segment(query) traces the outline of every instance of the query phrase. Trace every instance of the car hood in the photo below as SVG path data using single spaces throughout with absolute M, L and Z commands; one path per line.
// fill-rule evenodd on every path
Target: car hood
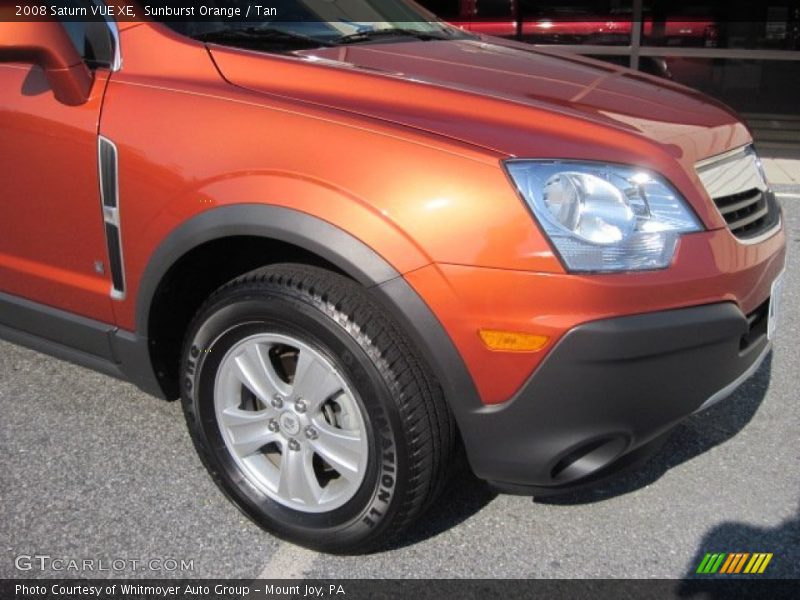
M 733 113 L 716 101 L 684 87 L 620 67 L 550 50 L 536 50 L 523 44 L 491 38 L 440 41 L 406 41 L 372 44 L 357 44 L 297 52 L 287 56 L 210 46 L 211 54 L 223 76 L 232 84 L 404 125 L 518 157 L 592 158 L 600 149 L 607 160 L 649 162 L 643 157 L 664 153 L 691 167 L 696 161 L 750 142 L 750 134 Z

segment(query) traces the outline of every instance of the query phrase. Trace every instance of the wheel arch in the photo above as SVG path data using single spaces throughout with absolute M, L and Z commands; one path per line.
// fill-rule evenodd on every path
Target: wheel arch
M 139 283 L 136 306 L 136 334 L 146 335 L 152 301 L 159 286 L 172 268 L 191 251 L 207 243 L 228 238 L 247 237 L 271 239 L 301 248 L 328 261 L 364 285 L 373 285 L 399 276 L 392 266 L 365 245 L 342 230 L 323 220 L 291 208 L 258 204 L 238 204 L 223 206 L 206 211 L 182 223 L 163 240 L 150 258 Z
M 392 265 L 373 249 L 336 225 L 304 212 L 281 206 L 258 204 L 237 204 L 223 206 L 206 211 L 184 222 L 163 240 L 150 258 L 141 278 L 136 297 L 136 333 L 118 335 L 118 349 L 130 356 L 128 372 L 132 380 L 148 392 L 167 398 L 177 397 L 177 377 L 170 377 L 171 369 L 177 369 L 178 358 L 173 357 L 176 341 L 154 333 L 164 317 L 169 318 L 173 315 L 160 304 L 167 296 L 174 300 L 180 292 L 169 288 L 176 281 L 173 277 L 192 260 L 201 262 L 209 256 L 227 260 L 227 256 L 216 253 L 233 249 L 239 244 L 257 244 L 253 265 L 243 261 L 225 281 L 211 281 L 214 289 L 226 281 L 257 267 L 279 262 L 299 262 L 323 266 L 351 278 L 370 290 L 373 295 L 402 326 L 442 387 L 446 398 L 457 419 L 482 406 L 471 376 L 446 330 L 424 301 Z

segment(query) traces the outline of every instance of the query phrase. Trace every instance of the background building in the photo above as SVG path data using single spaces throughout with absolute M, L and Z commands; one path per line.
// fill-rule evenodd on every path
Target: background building
M 692 2 L 687 0 L 547 0 L 419 0 L 424 6 L 444 19 L 470 30 L 544 45 L 557 44 L 575 52 L 639 69 L 694 87 L 720 99 L 745 115 L 762 146 L 792 149 L 800 146 L 800 0 L 741 0 Z

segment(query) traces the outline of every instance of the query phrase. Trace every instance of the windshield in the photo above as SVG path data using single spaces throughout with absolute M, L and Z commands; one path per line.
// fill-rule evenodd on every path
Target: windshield
M 274 46 L 278 49 L 296 46 L 324 46 L 361 43 L 374 43 L 402 38 L 429 40 L 434 39 L 452 39 L 471 36 L 460 30 L 443 22 L 414 2 L 407 0 L 273 0 L 263 6 L 256 6 L 248 0 L 211 0 L 205 4 L 212 14 L 203 14 L 201 20 L 188 20 L 194 17 L 175 20 L 167 13 L 163 19 L 158 13 L 152 16 L 179 33 L 201 40 L 232 45 L 261 46 L 269 49 Z

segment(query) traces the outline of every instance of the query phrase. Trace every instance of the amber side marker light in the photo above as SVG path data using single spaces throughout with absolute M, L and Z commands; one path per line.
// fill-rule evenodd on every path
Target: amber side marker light
M 480 329 L 478 332 L 481 339 L 487 348 L 494 351 L 525 352 L 535 352 L 539 351 L 545 347 L 549 340 L 548 336 L 530 334 L 526 333 L 509 331 L 486 329 Z

